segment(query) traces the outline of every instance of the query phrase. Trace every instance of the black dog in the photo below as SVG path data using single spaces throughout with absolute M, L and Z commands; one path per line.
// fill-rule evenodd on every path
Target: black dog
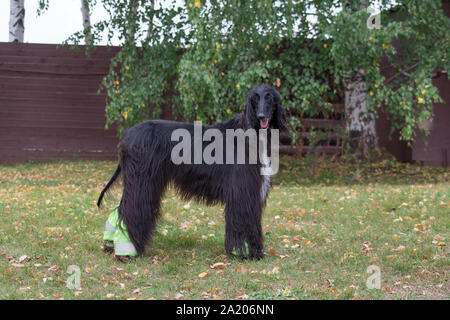
M 195 132 L 193 124 L 172 121 L 152 120 L 143 122 L 125 131 L 119 150 L 119 164 L 113 176 L 101 193 L 97 203 L 99 207 L 105 192 L 111 186 L 122 171 L 123 179 L 123 193 L 119 208 L 119 220 L 123 221 L 138 255 L 142 255 L 146 245 L 151 239 L 160 211 L 161 198 L 169 183 L 173 184 L 184 199 L 195 198 L 209 205 L 221 202 L 225 204 L 225 216 L 226 228 L 225 249 L 228 254 L 235 253 L 242 257 L 255 258 L 263 258 L 262 212 L 270 185 L 270 176 L 260 175 L 261 162 L 240 164 L 174 164 L 171 158 L 171 152 L 176 143 L 171 136 L 175 129 L 185 129 L 191 133 Z M 266 85 L 258 85 L 249 92 L 244 112 L 225 122 L 203 127 L 203 131 L 213 128 L 219 130 L 225 135 L 227 129 L 253 129 L 257 132 L 261 129 L 267 129 L 269 136 L 271 129 L 286 129 L 285 113 L 281 105 L 281 97 L 275 89 Z M 203 141 L 203 150 L 207 144 Z M 226 155 L 225 146 L 222 153 Z M 247 151 L 245 158 L 249 159 Z

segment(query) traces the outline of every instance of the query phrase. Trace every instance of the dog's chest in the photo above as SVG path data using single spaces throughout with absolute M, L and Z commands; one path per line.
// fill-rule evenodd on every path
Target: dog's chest
M 265 202 L 270 186 L 272 176 L 268 175 L 263 175 L 262 178 L 263 178 L 261 188 L 261 199 L 263 203 Z
M 260 155 L 261 163 L 263 168 L 267 170 L 263 170 L 260 172 L 265 174 L 262 174 L 262 182 L 261 187 L 260 194 L 262 203 L 265 203 L 270 186 L 272 175 L 268 174 L 267 175 L 268 171 L 267 169 L 269 169 L 271 165 L 271 160 L 267 155 L 267 143 L 263 138 L 262 140 L 260 136 L 260 144 L 262 153 Z

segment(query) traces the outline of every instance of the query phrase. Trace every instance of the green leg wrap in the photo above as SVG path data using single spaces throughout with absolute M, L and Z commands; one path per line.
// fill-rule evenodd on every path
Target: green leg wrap
M 114 235 L 114 245 L 115 255 L 118 256 L 137 256 L 137 253 L 134 246 L 131 241 L 126 230 L 125 226 L 122 223 L 122 231 L 119 227 Z
M 117 230 L 118 215 L 118 211 L 116 208 L 110 215 L 108 219 L 105 224 L 105 229 L 103 237 L 104 242 L 105 241 L 113 241 L 114 239 L 114 235 Z
M 106 242 L 113 242 L 115 254 L 117 256 L 129 256 L 133 257 L 138 255 L 129 237 L 124 224 L 122 223 L 120 229 L 118 221 L 119 220 L 118 213 L 118 209 L 115 209 L 110 215 L 108 219 L 105 224 L 105 229 L 103 239 Z

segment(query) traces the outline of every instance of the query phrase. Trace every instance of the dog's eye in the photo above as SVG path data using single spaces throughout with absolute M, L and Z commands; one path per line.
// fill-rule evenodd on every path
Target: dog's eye
M 268 101 L 272 99 L 272 98 L 271 94 L 267 93 L 264 98 L 265 98 L 266 101 Z

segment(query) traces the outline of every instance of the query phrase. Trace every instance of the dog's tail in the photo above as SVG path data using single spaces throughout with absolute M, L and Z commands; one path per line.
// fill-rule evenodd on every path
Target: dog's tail
M 120 164 L 119 164 L 115 172 L 105 187 L 101 192 L 97 202 L 97 206 L 100 208 L 104 195 L 106 192 L 112 185 L 120 174 L 121 170 Z

